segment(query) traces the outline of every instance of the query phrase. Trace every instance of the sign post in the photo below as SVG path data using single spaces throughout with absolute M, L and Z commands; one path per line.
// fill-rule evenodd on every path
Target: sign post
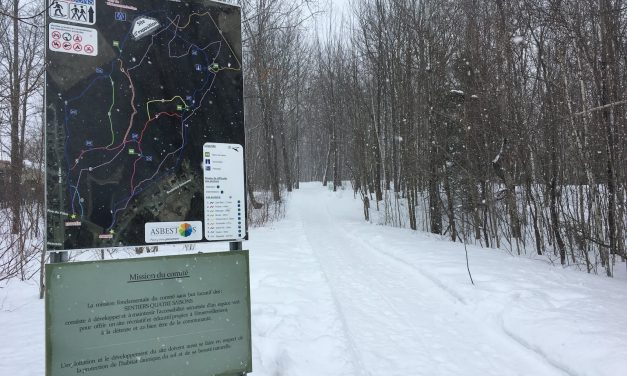
M 49 255 L 50 262 L 51 264 L 58 263 L 64 263 L 69 261 L 69 253 L 67 252 L 51 252 Z
M 46 376 L 80 373 L 96 376 L 127 374 L 227 375 L 251 373 L 250 312 L 248 253 L 242 250 L 242 240 L 248 239 L 245 187 L 241 8 L 211 0 L 174 1 L 152 0 L 47 0 L 46 37 L 45 133 L 46 143 L 46 246 L 51 262 L 46 268 Z M 151 247 L 168 244 L 194 245 L 209 242 L 229 242 L 229 253 L 68 264 L 69 252 L 76 250 Z

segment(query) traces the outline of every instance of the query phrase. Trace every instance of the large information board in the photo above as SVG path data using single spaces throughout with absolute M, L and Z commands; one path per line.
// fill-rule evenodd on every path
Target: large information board
M 241 57 L 241 11 L 239 7 L 206 0 L 178 1 L 154 0 L 46 0 L 49 4 L 46 27 L 47 41 L 46 63 L 47 249 L 53 251 L 168 243 L 214 241 L 238 241 L 247 238 L 245 218 L 243 88 Z M 217 160 L 206 145 L 224 145 L 241 153 L 232 155 L 236 160 Z M 216 161 L 230 168 L 220 170 L 217 193 L 208 188 L 218 168 Z
M 181 376 L 232 375 L 252 372 L 250 320 L 250 295 L 247 251 L 130 260 L 46 265 L 46 376 L 86 375 L 90 376 L 147 375 L 177 375 Z

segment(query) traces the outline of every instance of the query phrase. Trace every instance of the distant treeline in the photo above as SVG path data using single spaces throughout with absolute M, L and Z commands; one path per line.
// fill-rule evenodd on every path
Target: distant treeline
M 558 1 L 554 0 L 491 1 L 469 0 L 365 0 L 352 2 L 351 19 L 329 24 L 330 36 L 312 38 L 304 26 L 316 9 L 312 1 L 244 1 L 245 49 L 248 70 L 247 83 L 248 166 L 250 187 L 270 189 L 275 200 L 281 200 L 281 186 L 291 190 L 301 180 L 333 181 L 334 190 L 349 178 L 366 205 L 384 211 L 390 223 L 447 235 L 454 241 L 470 241 L 488 247 L 502 247 L 518 253 L 531 252 L 552 255 L 562 264 L 576 265 L 590 272 L 600 271 L 612 275 L 616 259 L 625 259 L 626 240 L 627 130 L 627 0 Z
M 44 159 L 43 136 L 43 88 L 45 28 L 43 27 L 44 1 L 0 1 L 0 159 L 0 234 L 0 281 L 15 277 L 27 280 L 40 273 L 40 269 L 27 267 L 31 263 L 36 266 L 38 261 L 43 262 L 43 215 L 44 211 L 43 182 L 43 163 Z

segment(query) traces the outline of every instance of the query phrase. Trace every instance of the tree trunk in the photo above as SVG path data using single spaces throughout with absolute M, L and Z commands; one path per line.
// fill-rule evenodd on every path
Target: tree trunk
M 21 181 L 23 165 L 23 160 L 20 159 L 20 108 L 21 86 L 19 71 L 20 63 L 19 55 L 19 22 L 18 18 L 19 8 L 19 0 L 14 0 L 13 5 L 13 11 L 14 15 L 13 22 L 13 45 L 11 93 L 11 129 L 10 133 L 11 147 L 10 190 L 9 194 L 12 216 L 11 234 L 18 235 L 21 231 L 21 204 L 22 198 Z
M 286 140 L 284 127 L 281 125 L 280 136 L 281 134 L 281 149 L 283 162 L 283 166 L 285 177 L 285 182 L 288 192 L 292 192 L 292 179 L 290 167 L 290 163 L 287 143 Z
M 608 108 L 603 111 L 603 118 L 605 126 L 607 158 L 606 165 L 608 196 L 608 225 L 609 253 L 606 268 L 606 272 L 608 276 L 612 277 L 612 261 L 610 257 L 618 253 L 617 239 L 616 210 L 616 187 L 614 161 L 615 149 L 615 139 L 614 135 L 615 129 L 613 109 Z M 614 83 L 612 82 L 613 77 L 610 65 L 615 64 L 614 58 L 615 56 L 612 38 L 614 31 L 609 13 L 611 10 L 611 3 L 607 0 L 601 0 L 601 14 L 602 22 L 601 29 L 603 58 L 601 62 L 602 87 L 601 100 L 600 106 L 604 106 L 610 103 L 615 99 L 612 87 Z

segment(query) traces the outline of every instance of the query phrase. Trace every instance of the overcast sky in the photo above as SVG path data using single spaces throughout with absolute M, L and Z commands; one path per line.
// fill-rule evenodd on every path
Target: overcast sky
M 334 29 L 339 29 L 339 26 L 343 19 L 346 20 L 351 14 L 349 7 L 349 0 L 321 0 L 319 4 L 320 9 L 325 11 L 325 13 L 317 18 L 316 25 L 319 35 L 323 36 L 327 34 L 329 29 L 329 21 L 333 19 Z M 339 30 L 335 30 L 335 32 L 339 32 Z

